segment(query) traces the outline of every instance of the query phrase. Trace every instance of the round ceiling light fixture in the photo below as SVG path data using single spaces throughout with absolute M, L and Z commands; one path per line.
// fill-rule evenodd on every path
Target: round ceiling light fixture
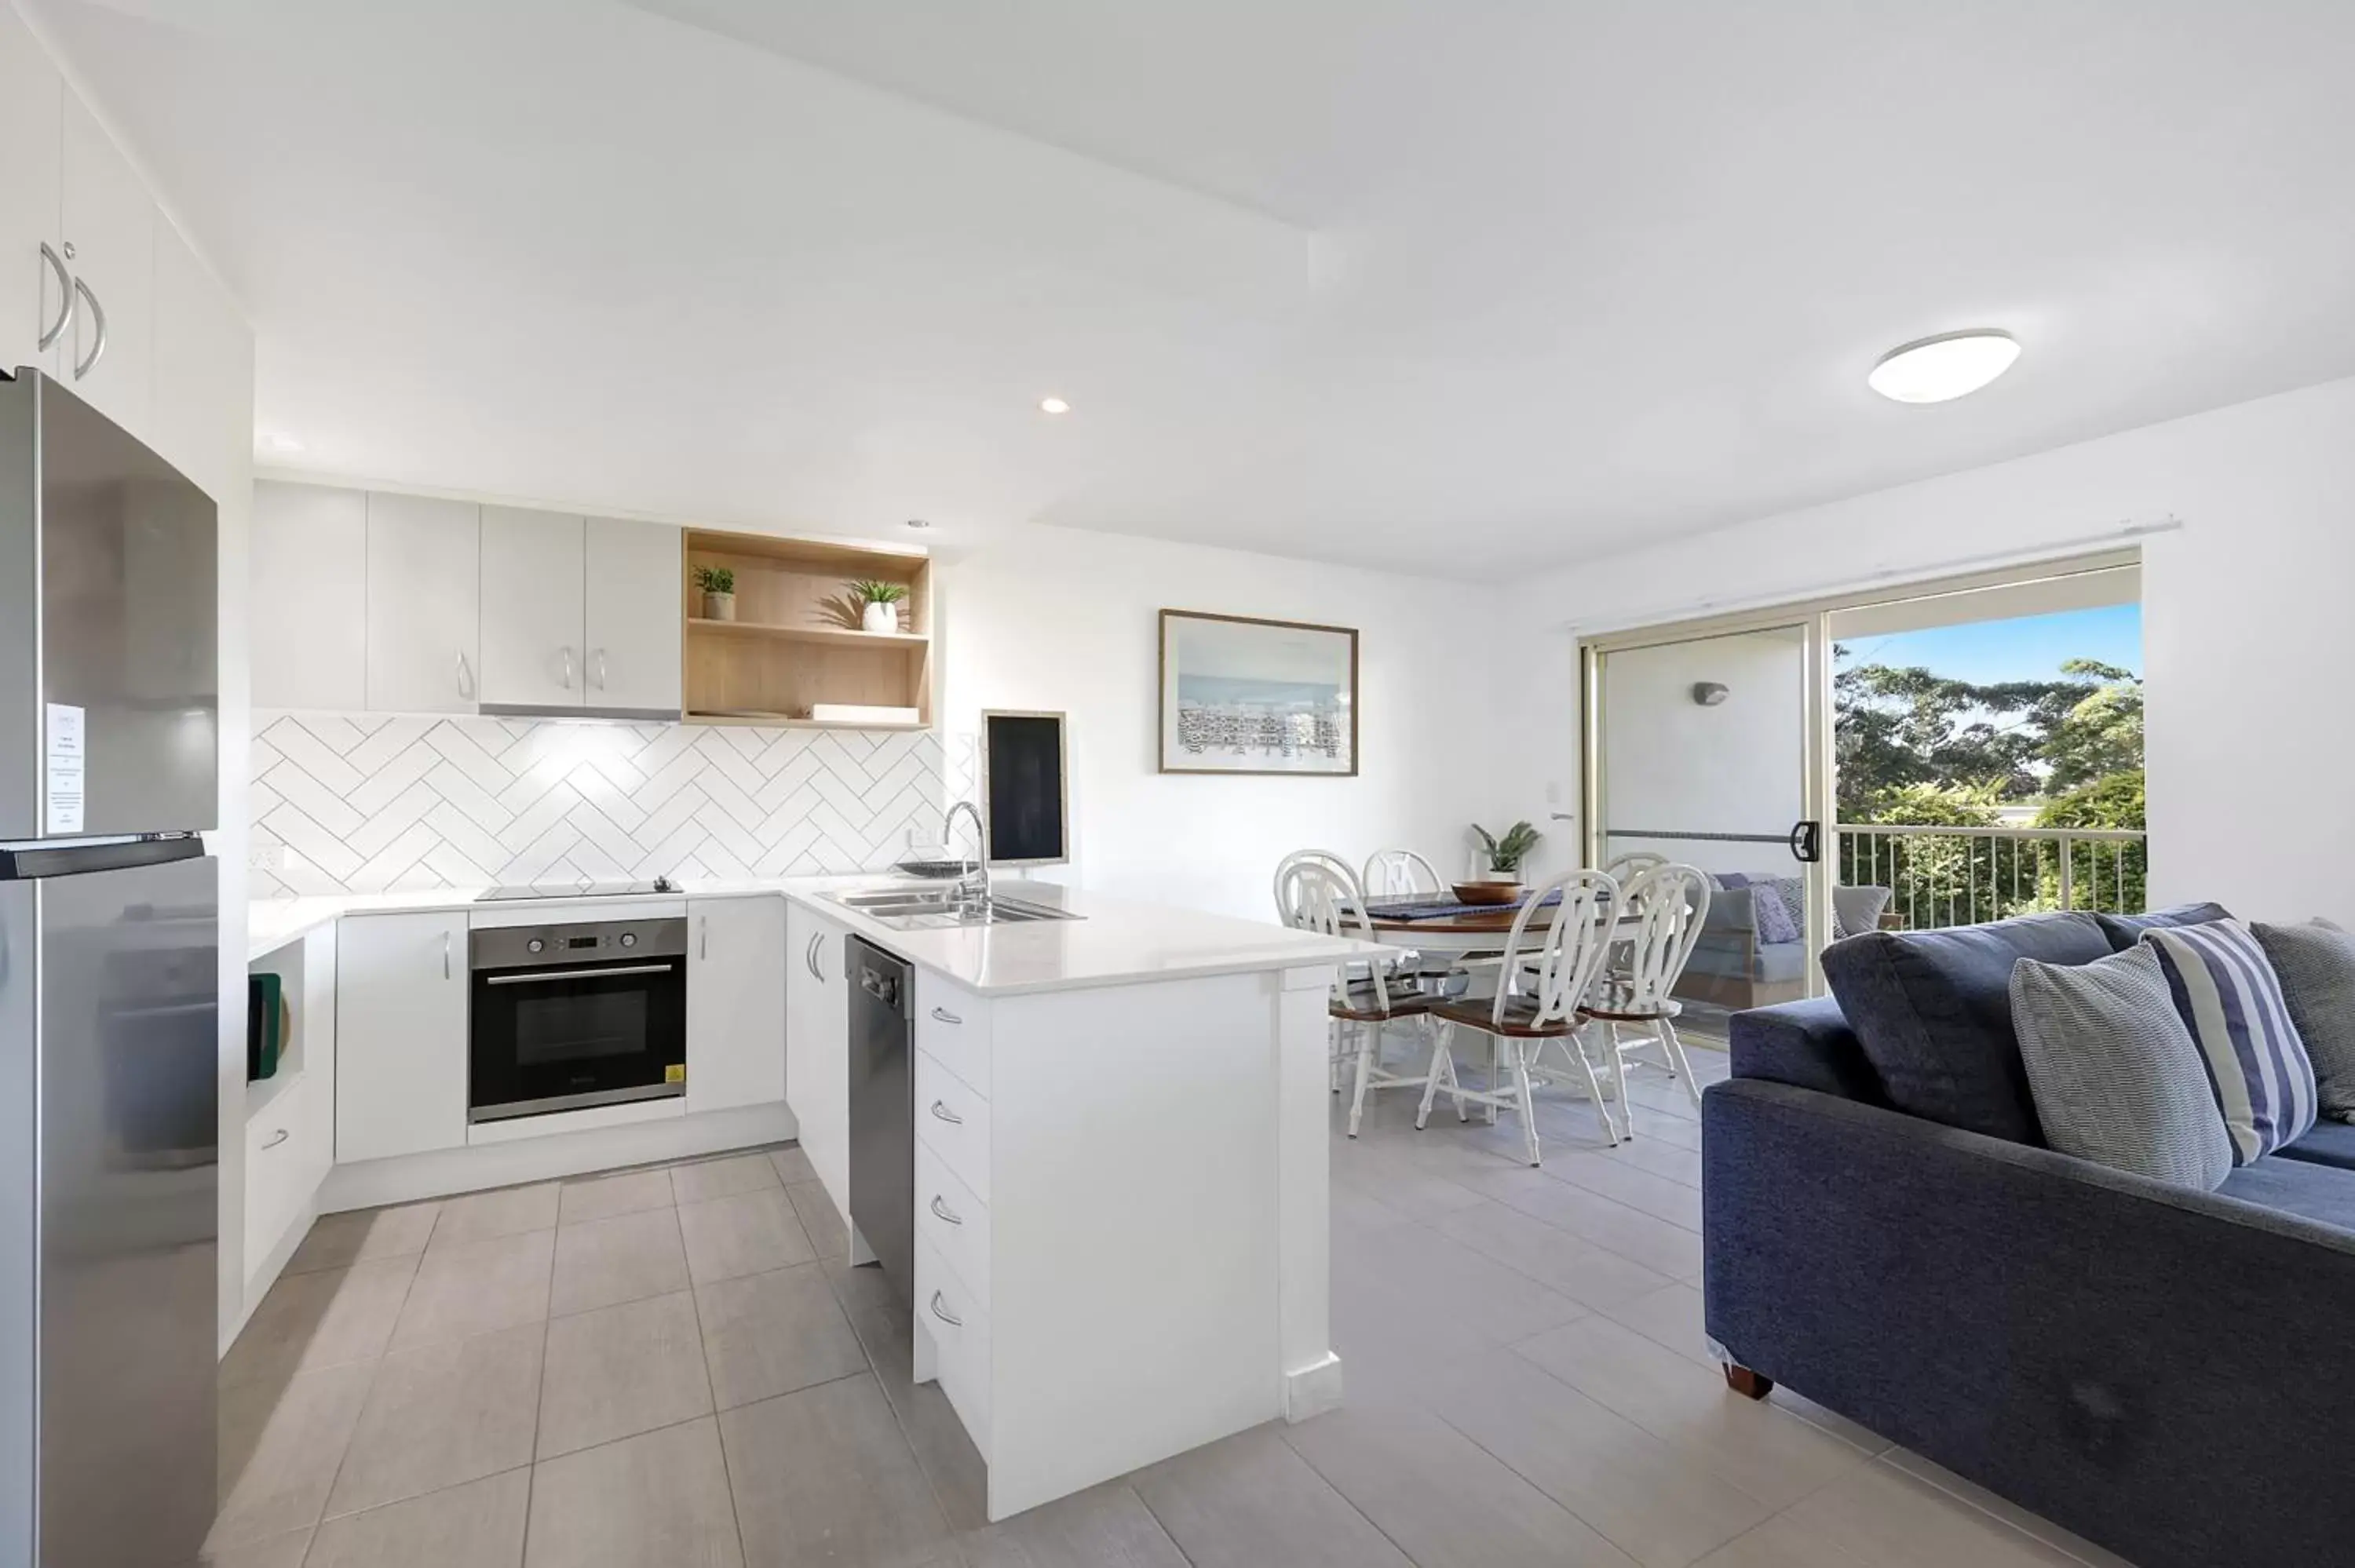
M 1059 397 L 1050 396 L 1040 399 L 1039 406 L 1042 412 L 1051 415 L 1061 415 L 1070 411 L 1071 406 L 1066 400 Z
M 910 518 L 905 520 L 905 526 L 917 530 L 929 529 L 932 525 L 929 520 L 921 518 Z
M 1902 344 L 1882 355 L 1868 376 L 1869 386 L 1886 397 L 1908 404 L 1930 404 L 1958 398 L 1987 386 L 2009 370 L 2021 351 L 2018 341 L 1999 329 L 1981 328 L 1942 334 Z
M 304 442 L 284 432 L 266 432 L 261 438 L 261 445 L 268 451 L 280 454 L 296 454 L 305 451 Z

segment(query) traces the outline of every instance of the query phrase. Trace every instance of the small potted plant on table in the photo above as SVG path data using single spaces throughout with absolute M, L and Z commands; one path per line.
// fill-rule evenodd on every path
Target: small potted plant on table
M 900 630 L 900 604 L 908 595 L 907 585 L 879 579 L 860 579 L 849 584 L 851 595 L 861 607 L 861 624 L 864 631 L 879 633 L 896 633 Z
M 711 620 L 732 621 L 736 619 L 734 589 L 736 576 L 730 567 L 698 567 L 694 572 L 695 583 L 703 593 L 703 618 Z

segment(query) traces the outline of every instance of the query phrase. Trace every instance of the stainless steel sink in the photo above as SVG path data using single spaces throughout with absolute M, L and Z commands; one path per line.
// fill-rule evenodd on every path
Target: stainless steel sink
M 929 889 L 831 895 L 831 899 L 896 929 L 922 929 L 1079 919 L 1083 917 L 1054 907 L 1006 897 L 961 895 L 953 890 Z

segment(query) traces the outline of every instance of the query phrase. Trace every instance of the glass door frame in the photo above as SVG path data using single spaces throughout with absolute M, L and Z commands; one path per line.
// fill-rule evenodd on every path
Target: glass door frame
M 1604 778 L 1606 720 L 1604 673 L 1610 654 L 1751 632 L 1798 628 L 1803 635 L 1802 820 L 1817 823 L 1818 853 L 1813 863 L 1803 863 L 1806 884 L 1806 995 L 1826 994 L 1818 956 L 1830 938 L 1832 889 L 1837 885 L 1838 847 L 1831 618 L 1839 611 L 1960 594 L 2143 565 L 2138 546 L 1875 587 L 1756 609 L 1582 635 L 1578 639 L 1580 694 L 1580 832 L 1586 866 L 1602 866 L 1609 858 Z

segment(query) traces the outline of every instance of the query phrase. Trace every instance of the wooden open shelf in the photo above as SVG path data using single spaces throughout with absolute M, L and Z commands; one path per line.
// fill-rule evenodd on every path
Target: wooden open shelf
M 932 721 L 930 559 L 921 552 L 691 529 L 683 535 L 684 705 L 687 723 L 832 728 L 926 728 Z M 888 634 L 864 632 L 847 584 L 862 577 L 899 582 L 910 590 L 900 606 L 902 632 Z M 912 725 L 843 725 L 809 719 L 812 706 L 822 702 L 914 708 L 919 717 Z M 694 571 L 700 567 L 724 567 L 735 571 L 736 620 L 705 620 Z

